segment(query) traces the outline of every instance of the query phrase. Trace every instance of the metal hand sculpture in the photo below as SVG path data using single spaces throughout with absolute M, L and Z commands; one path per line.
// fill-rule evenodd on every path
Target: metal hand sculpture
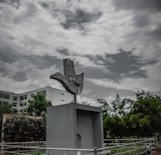
M 68 59 L 64 59 L 63 61 L 64 67 L 64 75 L 63 75 L 60 73 L 59 72 L 51 75 L 50 76 L 51 79 L 54 79 L 60 82 L 66 90 L 70 93 L 74 95 L 74 102 L 76 102 L 76 95 L 81 93 L 83 88 L 84 74 L 85 73 L 82 73 L 78 75 L 75 73 L 74 64 L 72 60 Z

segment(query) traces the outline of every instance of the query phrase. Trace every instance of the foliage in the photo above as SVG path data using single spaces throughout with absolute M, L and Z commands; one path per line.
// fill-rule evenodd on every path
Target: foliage
M 34 95 L 30 101 L 29 99 L 29 104 L 26 110 L 27 110 L 28 114 L 31 115 L 42 116 L 42 118 L 40 119 L 35 119 L 27 117 L 20 117 L 20 116 L 9 119 L 4 123 L 4 141 L 8 142 L 9 141 L 13 141 L 11 142 L 18 141 L 34 141 L 45 140 L 46 132 L 46 111 L 47 107 L 51 105 L 51 102 L 46 100 L 45 96 L 41 94 L 37 94 L 39 95 Z M 11 106 L 8 104 L 4 104 L 2 108 L 1 106 L 1 114 L 6 113 L 13 113 L 11 110 Z
M 3 102 L 5 103 L 1 103 L 0 106 L 0 142 L 1 140 L 1 136 L 2 124 L 3 114 L 12 113 L 12 108 L 11 104 L 7 103 L 9 102 Z
M 14 118 L 7 119 L 5 123 L 4 124 L 4 141 L 7 142 L 17 142 L 34 141 L 44 141 L 45 139 L 46 131 L 46 127 L 44 122 L 43 119 L 39 118 L 35 118 L 21 117 L 12 117 Z
M 136 98 L 135 100 L 127 99 L 128 98 L 121 99 L 117 93 L 115 100 L 110 103 L 110 104 L 104 99 L 99 99 L 97 100 L 100 105 L 102 109 L 103 117 L 104 133 L 104 137 L 106 138 L 111 137 L 120 137 L 118 138 L 131 136 L 134 137 L 148 137 L 156 135 L 161 136 L 161 122 L 160 124 L 161 116 L 161 97 L 142 90 L 143 91 L 138 91 L 136 94 Z
M 27 112 L 29 115 L 33 115 L 40 116 L 42 112 L 45 112 L 46 113 L 48 105 L 49 106 L 51 106 L 51 102 L 47 100 L 46 99 L 45 95 L 41 94 L 36 94 L 38 95 L 34 95 L 33 94 L 32 99 L 28 100 L 29 104 L 27 108 Z
M 138 91 L 136 94 L 136 101 L 131 110 L 128 114 L 125 119 L 125 124 L 126 126 L 127 124 L 133 133 L 131 134 L 135 134 L 139 137 L 153 136 L 157 133 L 160 133 L 161 129 L 161 122 L 160 124 L 161 116 L 161 97 L 156 95 L 154 95 L 148 92 L 142 91 Z
M 109 103 L 104 99 L 99 99 L 97 100 L 99 104 L 102 109 L 103 118 L 104 134 L 104 138 L 112 138 L 116 137 L 121 138 L 124 134 L 124 126 L 122 121 L 122 117 L 126 115 L 128 112 L 131 106 L 132 103 L 133 105 L 133 100 L 124 98 L 125 99 L 121 99 L 119 95 L 117 94 L 116 93 L 116 98 L 110 103 Z M 130 101 L 130 105 L 129 103 Z
M 4 102 L 0 104 L 0 115 L 10 113 L 12 112 L 12 108 L 11 104 L 7 102 Z

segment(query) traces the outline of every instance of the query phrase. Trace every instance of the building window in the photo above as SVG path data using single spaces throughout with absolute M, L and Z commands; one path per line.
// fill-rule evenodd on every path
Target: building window
M 64 93 L 61 93 L 61 95 L 64 95 Z
M 18 104 L 21 106 L 23 106 L 23 103 Z
M 24 95 L 24 99 L 27 99 L 27 95 Z
M 15 95 L 13 98 L 14 101 L 17 101 L 17 97 Z
M 63 101 L 65 100 L 61 99 L 62 102 L 65 102 Z
M 9 94 L 3 94 L 3 98 L 5 99 L 9 99 Z
M 24 96 L 20 96 L 20 100 L 23 100 L 24 98 Z
M 20 109 L 19 112 L 23 112 L 23 109 Z
M 14 102 L 13 101 L 12 106 L 17 106 L 17 104 L 18 103 Z
M 22 100 L 27 99 L 27 95 L 22 95 L 24 96 L 20 96 L 20 100 Z
M 27 102 L 25 102 L 24 104 L 26 107 L 27 103 Z
M 2 93 L 0 93 L 0 98 L 2 98 Z

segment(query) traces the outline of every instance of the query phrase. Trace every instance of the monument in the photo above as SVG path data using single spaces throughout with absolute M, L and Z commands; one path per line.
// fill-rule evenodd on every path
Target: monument
M 51 79 L 54 79 L 60 82 L 66 90 L 70 93 L 74 95 L 74 100 L 75 104 L 77 102 L 76 97 L 76 95 L 81 93 L 83 88 L 84 73 L 82 73 L 78 75 L 75 73 L 74 64 L 72 60 L 68 59 L 64 59 L 63 61 L 64 65 L 64 75 L 63 75 L 60 73 L 59 72 L 51 75 L 50 76 Z
M 99 148 L 102 147 L 103 143 L 103 130 L 101 108 L 86 105 L 78 104 L 76 101 L 76 95 L 81 93 L 83 88 L 84 73 L 82 73 L 78 75 L 75 73 L 74 65 L 73 61 L 68 59 L 64 59 L 64 76 L 60 73 L 56 73 L 51 75 L 50 78 L 53 79 L 58 80 L 64 87 L 68 92 L 74 95 L 74 102 L 72 103 L 50 107 L 47 110 L 47 132 L 46 137 L 47 143 L 47 147 L 58 148 L 77 148 L 90 149 L 95 147 Z M 56 154 L 60 154 L 60 152 L 56 152 L 53 150 L 48 150 L 47 154 L 50 155 Z M 61 152 L 61 154 L 66 154 L 65 152 Z

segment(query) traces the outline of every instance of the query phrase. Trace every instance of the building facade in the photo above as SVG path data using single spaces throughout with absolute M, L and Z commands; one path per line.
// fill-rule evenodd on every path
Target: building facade
M 18 94 L 11 92 L 4 91 L 0 91 L 0 104 L 7 102 L 12 104 L 12 108 L 19 112 L 23 112 L 25 108 L 26 108 L 28 104 L 28 100 L 32 98 L 33 95 L 41 94 L 45 95 L 47 100 L 51 101 L 52 105 L 60 105 L 69 103 L 73 102 L 73 95 L 63 90 L 60 90 L 49 86 L 47 87 L 46 87 L 38 89 L 31 91 L 26 92 L 19 94 Z

